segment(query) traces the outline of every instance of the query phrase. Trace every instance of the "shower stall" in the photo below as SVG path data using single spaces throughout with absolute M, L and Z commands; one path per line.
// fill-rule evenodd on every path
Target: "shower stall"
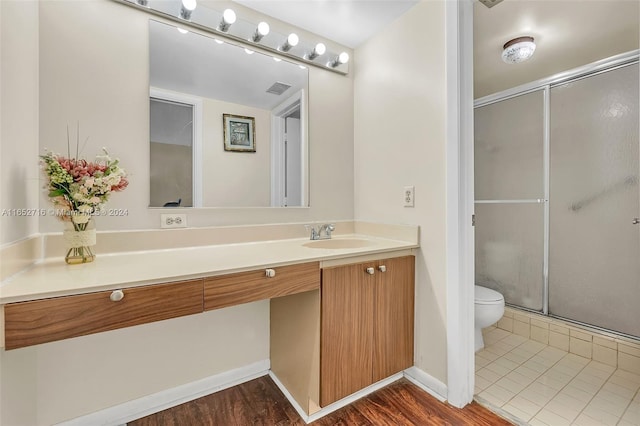
M 500 291 L 509 305 L 635 338 L 640 340 L 640 272 L 639 107 L 639 80 L 638 50 L 477 100 L 475 106 L 476 284 Z

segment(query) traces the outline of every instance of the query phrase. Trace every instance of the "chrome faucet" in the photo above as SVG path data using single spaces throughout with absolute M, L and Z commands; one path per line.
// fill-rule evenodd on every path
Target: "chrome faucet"
M 317 227 L 310 225 L 305 225 L 305 229 L 310 230 L 310 240 L 331 239 L 331 234 L 335 229 L 335 224 L 324 224 Z

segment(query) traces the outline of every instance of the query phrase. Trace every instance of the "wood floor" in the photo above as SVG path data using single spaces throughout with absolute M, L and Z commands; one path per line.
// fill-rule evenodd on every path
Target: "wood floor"
M 405 379 L 402 379 L 322 418 L 311 424 L 321 426 L 336 425 L 383 426 L 418 425 L 422 426 L 457 425 L 490 426 L 510 425 L 512 424 L 474 402 L 463 409 L 458 409 L 440 402 Z M 206 425 L 229 426 L 262 425 L 304 425 L 305 423 L 268 375 L 257 379 L 128 423 L 129 426 L 188 426 Z

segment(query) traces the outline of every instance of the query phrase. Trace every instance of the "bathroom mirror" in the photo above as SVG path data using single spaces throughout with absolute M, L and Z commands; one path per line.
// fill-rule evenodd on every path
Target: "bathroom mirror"
M 308 206 L 308 152 L 307 119 L 308 68 L 233 43 L 160 22 L 150 20 L 149 30 L 150 134 L 150 207 L 269 207 Z

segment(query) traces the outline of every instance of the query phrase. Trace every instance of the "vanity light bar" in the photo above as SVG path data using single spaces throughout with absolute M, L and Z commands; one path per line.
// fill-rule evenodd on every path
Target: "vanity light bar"
M 284 34 L 272 32 L 267 22 L 253 23 L 237 18 L 236 13 L 231 9 L 227 9 L 221 12 L 205 7 L 198 7 L 196 11 L 197 0 L 111 0 L 119 3 L 124 4 L 153 15 L 178 23 L 183 26 L 187 25 L 205 32 L 241 43 L 246 47 L 252 49 L 257 45 L 264 51 L 282 56 L 344 75 L 348 73 L 349 68 L 348 64 L 349 56 L 346 52 L 338 53 L 329 51 L 323 43 L 310 44 L 303 41 L 294 33 Z

